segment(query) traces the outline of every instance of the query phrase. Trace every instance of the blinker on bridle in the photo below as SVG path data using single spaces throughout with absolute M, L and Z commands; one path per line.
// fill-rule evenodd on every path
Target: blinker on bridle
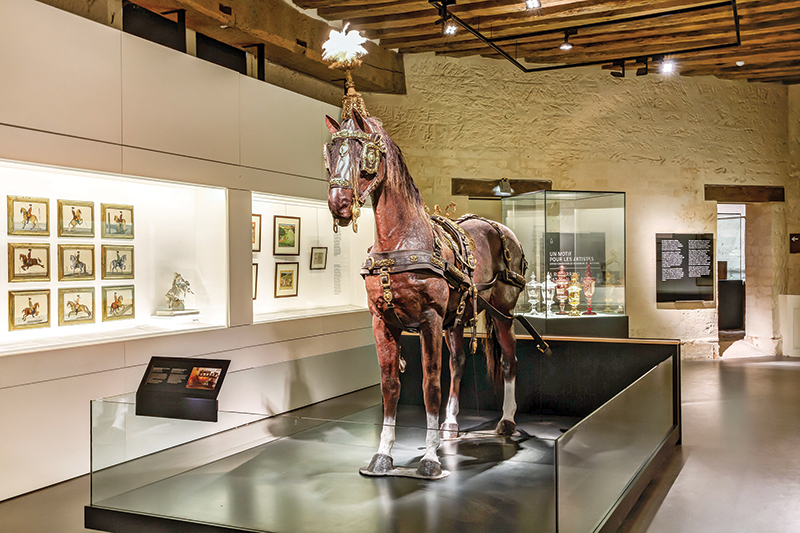
M 332 135 L 332 142 L 338 139 L 345 139 L 340 148 L 340 157 L 346 155 L 349 150 L 349 140 L 355 140 L 363 144 L 361 156 L 360 172 L 370 176 L 370 183 L 363 192 L 359 193 L 358 188 L 358 178 L 361 173 L 351 173 L 351 178 L 336 177 L 331 175 L 329 182 L 329 188 L 353 189 L 353 203 L 351 208 L 353 228 L 357 234 L 357 220 L 360 215 L 361 207 L 380 182 L 380 179 L 374 179 L 378 172 L 381 158 L 387 151 L 385 143 L 380 133 L 368 134 L 359 130 L 340 130 Z M 323 148 L 326 166 L 330 175 L 331 173 L 328 144 Z M 338 232 L 338 226 L 334 218 L 334 233 Z

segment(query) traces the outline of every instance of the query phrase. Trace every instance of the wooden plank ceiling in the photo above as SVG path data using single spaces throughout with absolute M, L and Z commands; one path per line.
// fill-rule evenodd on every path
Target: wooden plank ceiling
M 528 67 L 579 64 L 628 59 L 628 76 L 633 76 L 635 57 L 666 55 L 675 61 L 677 72 L 685 76 L 710 75 L 725 79 L 792 84 L 800 83 L 800 0 L 740 0 L 736 2 L 741 39 L 741 45 L 691 53 L 679 53 L 685 50 L 736 43 L 735 19 L 732 5 L 707 7 L 721 2 L 704 0 L 541 0 L 541 8 L 527 9 L 523 0 L 458 0 L 448 10 L 489 38 L 509 37 L 502 45 L 502 50 Z M 319 17 L 332 22 L 347 22 L 384 48 L 395 49 L 403 54 L 431 52 L 458 57 L 478 55 L 505 60 L 487 45 L 462 28 L 455 36 L 444 36 L 436 22 L 439 16 L 438 10 L 425 0 L 293 0 L 298 7 L 315 11 Z M 564 52 L 559 47 L 564 40 L 564 30 L 578 30 L 568 38 L 574 47 Z M 703 9 L 683 14 L 669 14 L 692 6 L 707 6 Z M 631 21 L 627 19 L 653 14 L 664 15 L 650 19 Z M 521 38 L 515 36 L 534 32 L 539 35 Z M 655 66 L 651 62 L 650 73 L 656 71 Z

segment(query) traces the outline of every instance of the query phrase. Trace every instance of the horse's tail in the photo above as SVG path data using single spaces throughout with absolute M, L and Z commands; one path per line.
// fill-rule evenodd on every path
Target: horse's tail
M 486 313 L 485 315 L 486 329 L 486 338 L 484 342 L 484 349 L 486 357 L 487 372 L 495 390 L 500 390 L 503 382 L 501 358 L 502 354 L 493 318 Z

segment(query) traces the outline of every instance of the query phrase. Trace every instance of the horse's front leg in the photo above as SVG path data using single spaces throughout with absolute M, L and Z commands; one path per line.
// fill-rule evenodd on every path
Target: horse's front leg
M 515 383 L 517 370 L 516 347 L 516 338 L 513 329 L 513 321 L 502 321 L 495 319 L 495 329 L 502 354 L 501 362 L 504 385 L 503 416 L 496 429 L 497 433 L 503 435 L 512 435 L 516 429 L 515 416 L 517 406 L 515 398 Z
M 459 411 L 459 403 L 460 387 L 465 365 L 465 356 L 463 348 L 463 323 L 446 332 L 445 338 L 450 355 L 449 361 L 451 373 L 451 377 L 448 402 L 447 403 L 445 421 L 441 424 L 441 429 L 445 438 L 454 438 L 458 436 L 459 428 L 457 418 Z
M 442 473 L 441 465 L 436 453 L 440 444 L 439 424 L 439 412 L 441 401 L 441 371 L 442 325 L 443 317 L 430 310 L 424 324 L 420 329 L 420 335 L 422 347 L 423 387 L 426 416 L 426 451 L 416 473 L 422 477 L 431 478 L 441 477 Z
M 386 325 L 382 318 L 373 315 L 373 330 L 381 373 L 381 389 L 383 397 L 384 415 L 379 447 L 368 467 L 360 469 L 362 474 L 386 474 L 394 470 L 391 452 L 395 439 L 395 430 L 397 407 L 400 391 L 399 369 L 400 347 L 400 339 L 401 331 Z

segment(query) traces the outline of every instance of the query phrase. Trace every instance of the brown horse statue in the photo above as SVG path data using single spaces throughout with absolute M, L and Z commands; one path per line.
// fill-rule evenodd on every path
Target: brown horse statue
M 427 215 L 419 192 L 408 171 L 399 147 L 389 138 L 378 118 L 365 117 L 354 109 L 351 117 L 341 124 L 327 116 L 326 120 L 333 141 L 325 146 L 325 163 L 330 176 L 328 204 L 334 218 L 334 229 L 356 222 L 361 207 L 370 195 L 375 215 L 376 238 L 361 272 L 365 280 L 381 374 L 384 415 L 379 448 L 368 467 L 360 469 L 363 475 L 406 475 L 436 480 L 450 474 L 442 469 L 436 452 L 440 442 L 439 412 L 441 399 L 440 379 L 443 332 L 450 352 L 451 383 L 442 430 L 448 436 L 458 435 L 459 392 L 465 364 L 463 333 L 465 325 L 484 309 L 488 310 L 486 350 L 488 369 L 497 388 L 502 385 L 504 397 L 502 417 L 495 430 L 499 435 L 511 435 L 515 430 L 516 339 L 513 331 L 511 314 L 524 283 L 525 258 L 518 240 L 507 227 L 470 214 L 453 223 L 443 217 Z M 419 332 L 421 341 L 424 399 L 427 418 L 426 451 L 415 473 L 403 474 L 394 469 L 391 452 L 395 437 L 396 414 L 400 388 L 399 374 L 405 363 L 400 354 L 400 337 L 403 330 Z

